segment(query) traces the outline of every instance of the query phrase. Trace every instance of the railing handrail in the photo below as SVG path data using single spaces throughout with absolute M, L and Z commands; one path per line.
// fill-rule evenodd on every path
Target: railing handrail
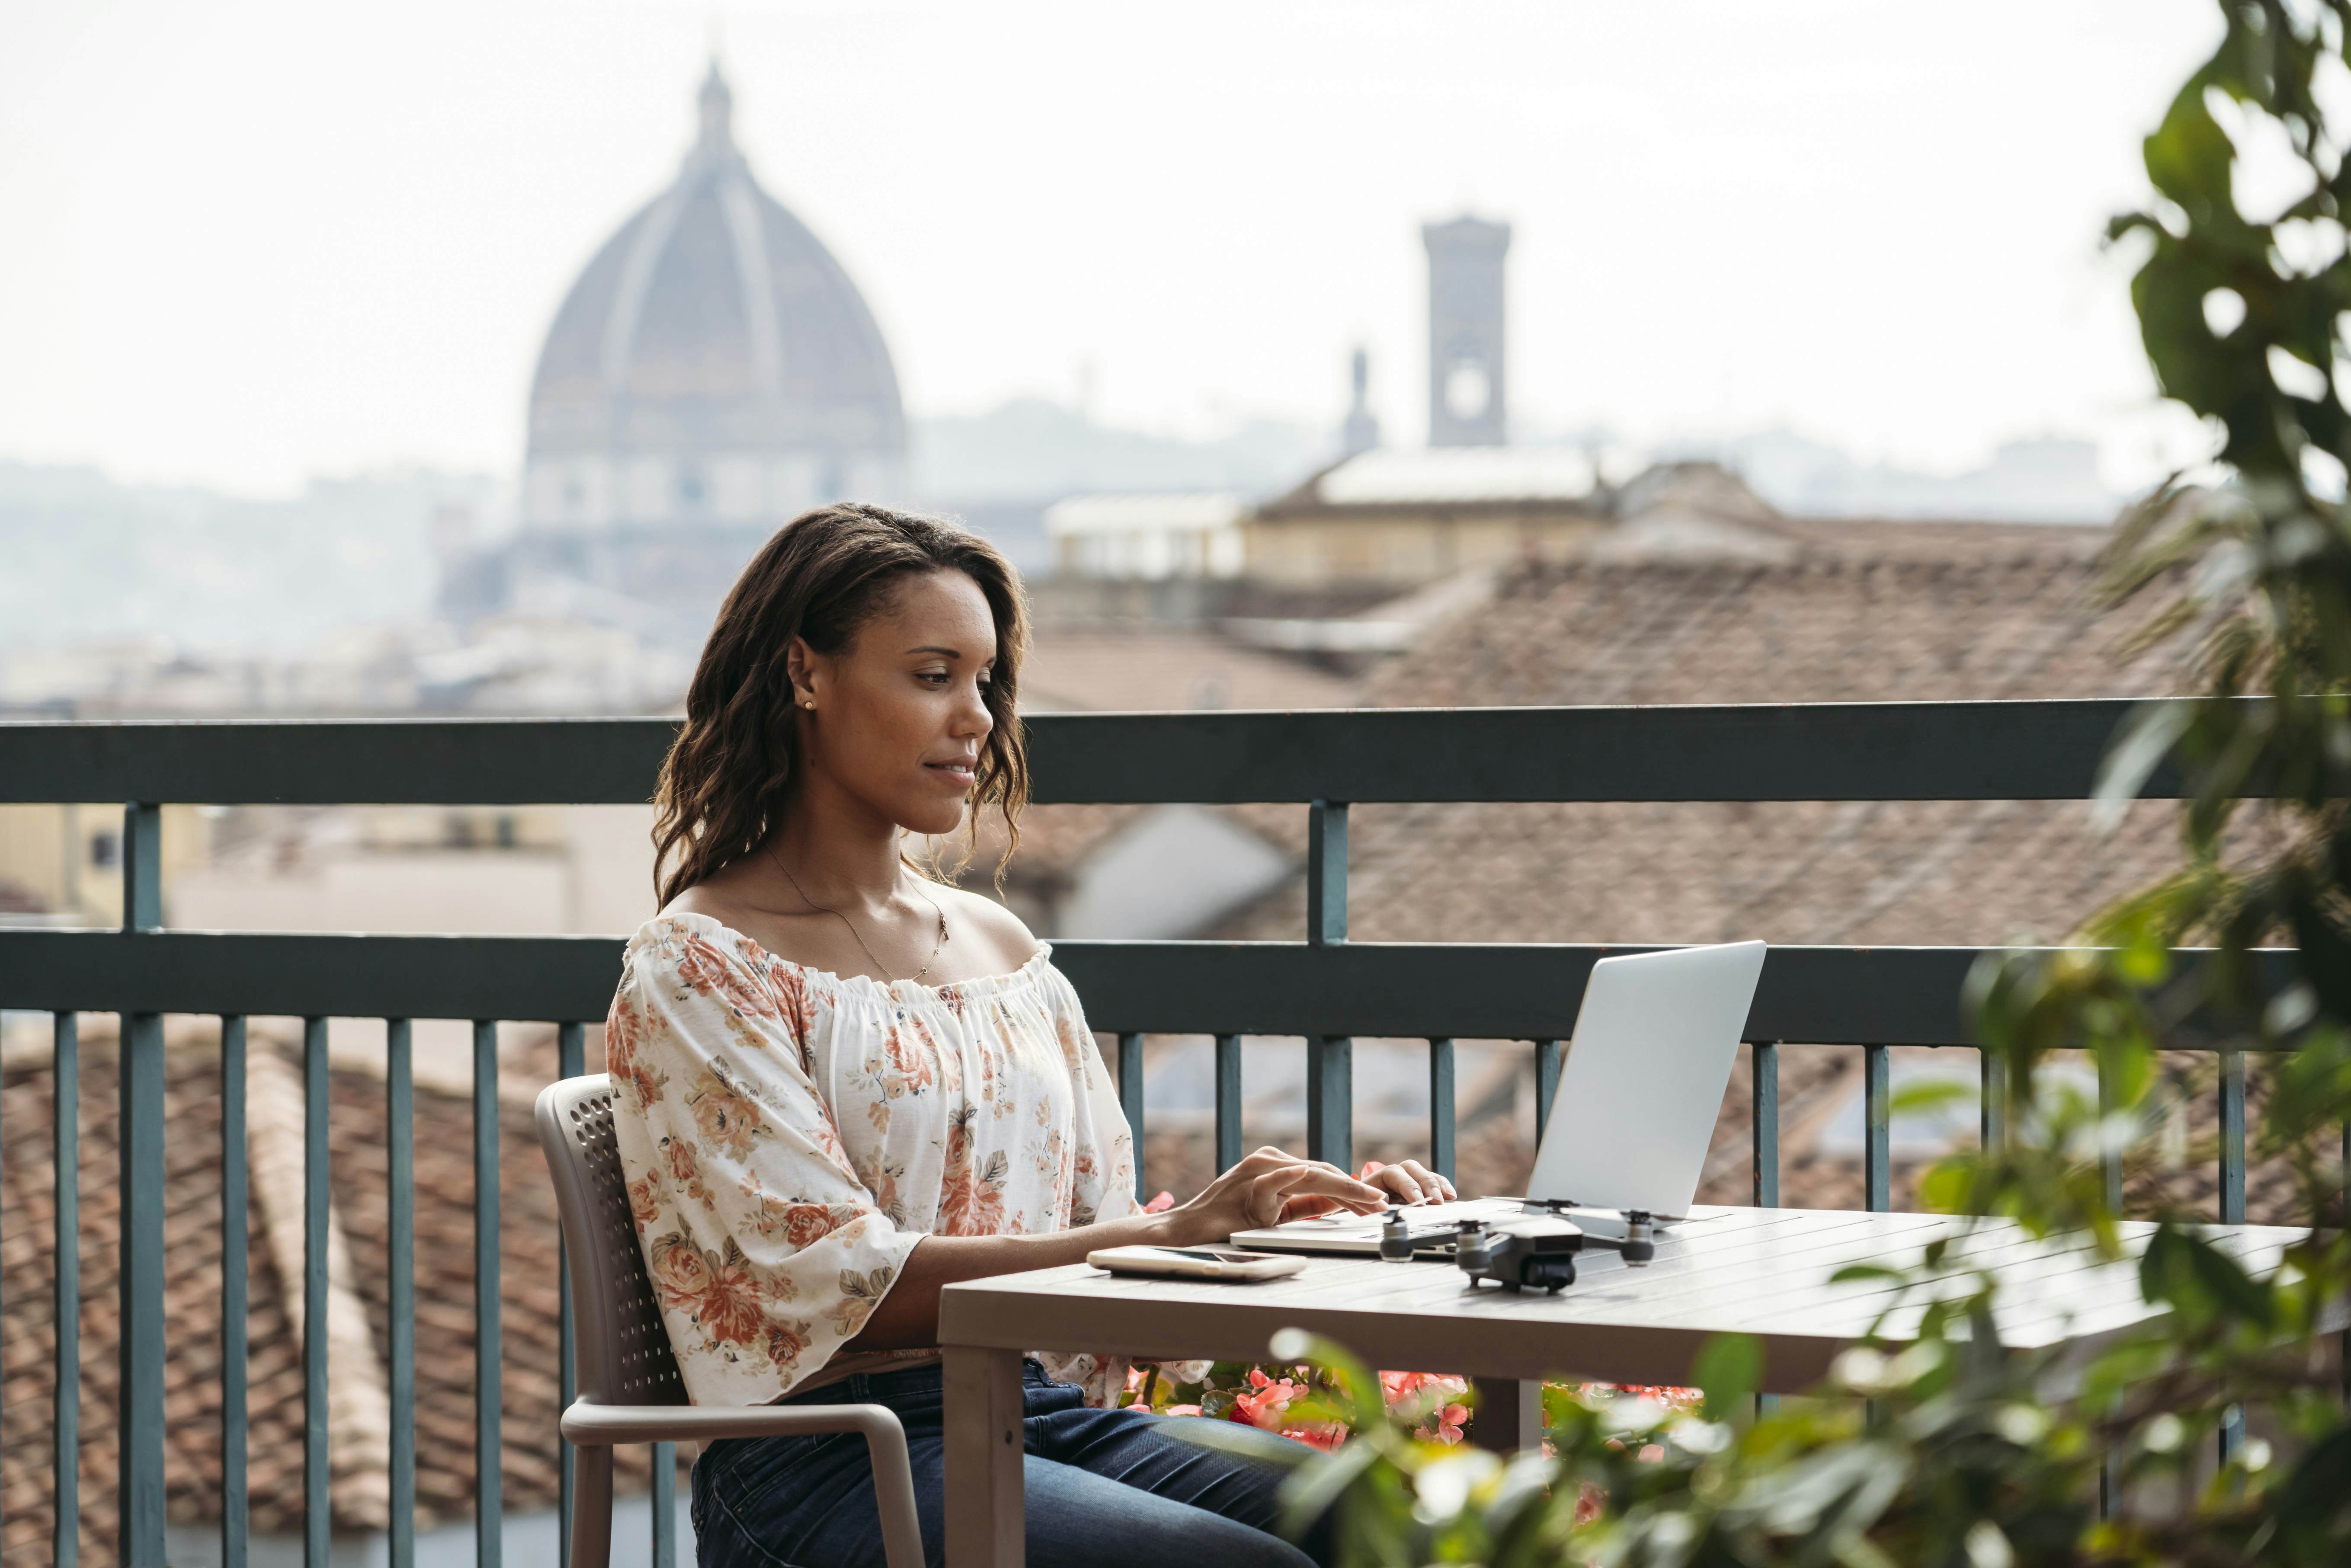
M 40 1010 L 601 1021 L 619 977 L 622 939 L 608 936 L 470 936 L 191 932 L 129 933 L 107 929 L 0 931 L 0 993 L 12 1006 Z M 1090 1023 L 1105 1033 L 1544 1039 L 1568 1034 L 1592 964 L 1609 955 L 1656 950 L 1649 945 L 1063 940 L 1053 943 L 1056 962 L 1084 998 Z M 1744 1038 L 1824 1045 L 1972 1046 L 1959 998 L 1965 976 L 1990 947 L 1785 946 L 1771 948 Z M 2179 949 L 2176 961 L 2194 964 L 2207 949 Z M 2275 948 L 2262 956 L 2283 967 L 2292 955 Z
M 2102 699 L 1637 706 L 1521 706 L 1043 714 L 1026 718 L 1038 803 L 1930 800 L 2087 799 L 2118 725 L 2170 699 Z M 647 801 L 677 719 L 644 718 L 0 721 L 0 803 L 108 800 L 215 804 L 623 804 Z M 2181 780 L 2167 768 L 2147 780 L 2144 796 L 2177 798 Z

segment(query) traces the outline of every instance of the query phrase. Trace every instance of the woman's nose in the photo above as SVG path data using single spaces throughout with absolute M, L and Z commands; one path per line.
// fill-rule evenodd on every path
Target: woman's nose
M 974 736 L 984 740 L 993 728 L 993 716 L 986 705 L 983 691 L 974 684 L 964 688 L 964 698 L 956 716 L 957 722 L 955 733 L 959 736 Z

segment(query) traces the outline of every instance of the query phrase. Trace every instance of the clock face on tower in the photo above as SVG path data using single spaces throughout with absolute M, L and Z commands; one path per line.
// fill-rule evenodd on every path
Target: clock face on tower
M 1486 413 L 1491 400 L 1491 380 L 1483 365 L 1473 362 L 1457 362 L 1447 374 L 1443 386 L 1443 397 L 1447 412 L 1456 420 L 1468 422 L 1479 419 Z

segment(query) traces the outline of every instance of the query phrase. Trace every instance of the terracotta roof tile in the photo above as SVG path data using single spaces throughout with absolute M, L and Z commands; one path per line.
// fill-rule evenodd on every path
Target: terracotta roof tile
M 1353 706 L 1362 683 L 1298 659 L 1245 646 L 1207 632 L 1165 629 L 1092 632 L 1047 628 L 1039 632 L 1022 669 L 1021 701 L 1028 711 L 1180 711 L 1204 708 L 1280 709 Z

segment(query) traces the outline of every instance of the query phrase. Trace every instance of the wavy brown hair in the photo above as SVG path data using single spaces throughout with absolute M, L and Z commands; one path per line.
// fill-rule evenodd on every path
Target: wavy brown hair
M 937 571 L 960 571 L 974 580 L 990 606 L 997 632 L 995 664 L 983 698 L 994 722 L 980 754 L 967 830 L 975 843 L 978 810 L 992 803 L 1003 811 L 1011 842 L 1018 842 L 1018 814 L 1028 799 L 1029 773 L 1017 708 L 1018 675 L 1029 636 L 1025 601 L 1014 570 L 992 544 L 953 523 L 862 503 L 842 503 L 810 511 L 778 529 L 743 570 L 719 612 L 688 690 L 685 719 L 664 761 L 655 793 L 654 881 L 663 905 L 766 842 L 790 800 L 799 766 L 788 653 L 796 635 L 823 654 L 840 653 L 902 580 Z

